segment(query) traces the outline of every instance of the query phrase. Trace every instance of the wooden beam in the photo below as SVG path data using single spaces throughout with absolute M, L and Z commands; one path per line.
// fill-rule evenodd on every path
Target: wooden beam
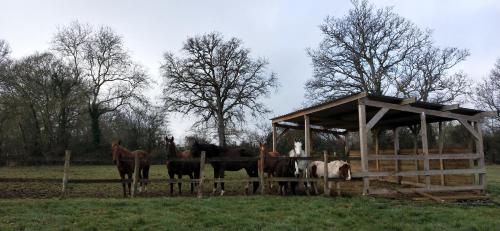
M 435 186 L 429 189 L 425 188 L 398 188 L 398 190 L 388 189 L 384 188 L 374 189 L 371 192 L 371 194 L 391 194 L 391 193 L 395 194 L 399 191 L 401 193 L 415 193 L 415 191 L 424 192 L 437 192 L 458 191 L 465 191 L 478 190 L 482 189 L 479 186 L 475 185 L 470 185 L 472 186 Z
M 419 113 L 423 112 L 427 115 L 429 115 L 448 118 L 455 119 L 462 119 L 466 120 L 475 121 L 479 119 L 475 116 L 471 116 L 465 115 L 449 112 L 440 111 L 428 109 L 418 107 L 414 107 L 409 105 L 401 105 L 383 102 L 367 99 L 369 98 L 364 98 L 359 100 L 364 101 L 365 105 L 370 106 L 384 108 L 388 108 L 394 110 L 405 111 L 415 113 Z
M 277 139 L 280 139 L 285 133 L 286 135 L 286 132 L 291 128 L 284 128 L 282 132 L 278 135 Z
M 418 191 L 414 190 L 415 193 L 422 196 L 426 197 L 439 203 L 443 203 L 446 202 L 442 199 L 436 196 L 434 196 L 430 194 L 420 191 Z
M 304 129 L 305 145 L 304 149 L 305 149 L 306 156 L 310 156 L 311 152 L 311 145 L 310 122 L 309 115 L 304 115 Z
M 372 129 L 376 124 L 389 110 L 388 108 L 381 108 L 372 118 L 366 125 L 368 130 Z
M 402 161 L 415 160 L 422 160 L 426 159 L 426 158 L 430 160 L 449 159 L 455 160 L 470 159 L 476 160 L 481 158 L 482 157 L 478 154 L 474 153 L 462 153 L 458 154 L 440 154 L 442 155 L 435 154 L 429 155 L 426 157 L 422 155 L 372 155 L 368 155 L 368 160 L 398 160 Z
M 295 118 L 301 117 L 305 115 L 320 111 L 337 106 L 347 103 L 352 102 L 367 96 L 368 95 L 366 92 L 362 92 L 355 95 L 350 96 L 336 100 L 335 100 L 331 102 L 308 108 L 301 110 L 297 112 L 277 117 L 272 119 L 272 122 L 275 123 L 289 120 Z
M 500 113 L 497 111 L 485 111 L 487 112 L 482 112 L 477 115 L 477 116 L 482 117 L 496 117 L 500 116 Z
M 479 136 L 475 130 L 468 122 L 468 121 L 460 119 L 459 120 L 459 121 L 473 136 L 476 140 L 479 140 Z
M 451 105 L 444 105 L 439 109 L 442 111 L 446 111 L 455 110 L 460 108 L 460 105 L 458 104 L 453 104 Z
M 406 105 L 414 103 L 417 101 L 416 98 L 417 97 L 411 97 L 403 99 L 400 103 L 400 105 Z
M 367 144 L 368 138 L 368 130 L 366 126 L 366 107 L 364 103 L 360 101 L 358 103 L 359 129 L 360 141 L 361 165 L 362 169 L 362 173 L 367 173 L 368 171 L 368 142 Z M 369 191 L 369 178 L 370 177 L 367 176 L 363 177 L 363 195 L 368 195 Z
M 445 170 L 440 170 L 418 171 L 411 171 L 393 172 L 395 171 L 389 172 L 390 171 L 382 172 L 368 172 L 364 173 L 362 172 L 352 173 L 353 178 L 354 177 L 377 177 L 398 176 L 406 176 L 404 177 L 413 176 L 424 176 L 422 175 L 428 176 L 439 175 L 443 174 L 448 175 L 461 175 L 476 174 L 481 174 L 486 173 L 486 170 L 482 169 L 447 169 Z
M 342 135 L 346 132 L 345 131 L 341 132 L 340 131 L 336 131 L 324 128 L 320 128 L 310 127 L 310 130 L 315 132 L 319 132 L 331 134 L 338 135 Z M 297 125 L 285 124 L 275 123 L 275 126 L 283 128 L 293 129 L 298 130 L 304 130 L 304 126 Z
M 422 147 L 422 151 L 425 158 L 424 159 L 424 171 L 427 172 L 430 170 L 428 155 L 429 155 L 428 144 L 427 128 L 426 115 L 423 111 L 421 114 L 421 131 Z M 425 183 L 427 188 L 430 188 L 431 180 L 430 175 L 425 174 Z

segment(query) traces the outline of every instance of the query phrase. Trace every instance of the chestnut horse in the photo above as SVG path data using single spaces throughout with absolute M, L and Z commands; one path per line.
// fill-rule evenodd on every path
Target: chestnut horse
M 199 179 L 200 173 L 200 162 L 193 162 L 173 160 L 171 159 L 180 158 L 186 159 L 191 157 L 191 152 L 188 150 L 182 152 L 178 152 L 175 145 L 174 140 L 174 136 L 170 140 L 167 135 L 165 138 L 166 144 L 166 151 L 167 159 L 166 163 L 168 171 L 168 175 L 172 181 L 177 174 L 178 179 L 182 179 L 182 175 L 188 175 L 190 179 Z M 173 187 L 174 183 L 170 183 L 170 195 L 174 194 L 173 193 Z M 182 193 L 181 187 L 182 183 L 180 182 L 178 183 L 179 195 Z M 195 193 L 194 192 L 194 184 L 195 183 L 191 182 L 191 194 Z
M 268 152 L 266 146 L 260 142 L 259 147 L 260 155 L 264 157 L 264 166 L 261 166 L 261 162 L 259 160 L 258 164 L 259 170 L 261 170 L 266 173 L 267 173 L 267 178 L 274 177 L 279 160 L 277 159 L 271 158 L 273 157 L 277 157 L 281 156 L 280 153 L 276 152 Z M 271 181 L 270 186 L 271 190 L 273 187 L 273 181 Z
M 127 196 L 126 189 L 126 184 L 125 175 L 129 176 L 128 177 L 128 194 L 131 195 L 131 182 L 133 178 L 134 169 L 135 165 L 135 156 L 138 155 L 140 159 L 139 170 L 140 187 L 139 191 L 141 192 L 144 184 L 144 191 L 148 190 L 147 189 L 149 170 L 151 163 L 149 159 L 149 155 L 147 152 L 140 150 L 131 151 L 121 146 L 121 141 L 119 140 L 117 141 L 113 141 L 111 145 L 113 163 L 117 166 L 122 182 L 123 190 L 123 194 L 125 198 Z

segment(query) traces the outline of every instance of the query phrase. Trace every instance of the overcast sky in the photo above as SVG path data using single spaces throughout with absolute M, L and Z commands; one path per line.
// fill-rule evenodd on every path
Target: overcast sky
M 326 16 L 342 17 L 352 5 L 349 1 L 273 1 L 269 0 L 255 1 L 119 1 L 90 0 L 74 1 L 45 1 L 0 0 L 0 38 L 8 41 L 13 52 L 12 57 L 17 58 L 48 49 L 50 41 L 58 26 L 66 25 L 74 20 L 95 25 L 108 25 L 124 38 L 126 46 L 131 52 L 133 59 L 146 67 L 151 77 L 160 84 L 159 68 L 162 58 L 162 54 L 166 51 L 177 53 L 188 36 L 217 31 L 221 32 L 226 38 L 237 37 L 243 40 L 245 47 L 250 48 L 252 57 L 265 57 L 270 61 L 269 69 L 277 74 L 282 87 L 265 102 L 273 111 L 269 118 L 300 108 L 304 101 L 304 82 L 312 76 L 311 60 L 306 53 L 306 47 L 316 48 L 322 36 L 318 27 Z M 420 27 L 433 30 L 433 38 L 436 44 L 442 46 L 453 46 L 469 49 L 471 56 L 455 69 L 465 71 L 471 79 L 478 80 L 488 75 L 496 59 L 500 57 L 500 1 L 489 0 L 477 1 L 462 1 L 408 0 L 404 1 L 388 0 L 375 0 L 371 2 L 378 7 L 393 6 L 395 12 L 410 20 Z M 177 116 L 173 116 L 169 119 L 171 129 L 177 139 L 182 138 L 190 127 L 191 121 Z M 160 87 L 156 86 L 150 90 L 150 96 L 160 96 Z

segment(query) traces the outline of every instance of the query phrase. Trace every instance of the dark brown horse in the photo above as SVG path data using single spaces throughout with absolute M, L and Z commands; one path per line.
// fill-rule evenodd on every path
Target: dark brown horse
M 263 167 L 263 172 L 267 173 L 267 177 L 270 178 L 270 177 L 274 177 L 279 160 L 277 159 L 271 158 L 273 157 L 277 157 L 281 156 L 280 153 L 276 152 L 268 152 L 266 146 L 260 142 L 259 147 L 260 155 L 264 157 L 264 166 L 261 166 L 261 162 L 259 160 L 258 165 L 260 171 Z M 270 187 L 272 190 L 273 186 L 273 181 L 271 181 Z
M 131 151 L 121 146 L 120 140 L 117 141 L 113 141 L 111 145 L 113 163 L 117 166 L 122 182 L 123 190 L 123 194 L 125 198 L 127 196 L 126 189 L 126 182 L 128 182 L 128 194 L 131 195 L 131 183 L 133 176 L 135 165 L 135 158 L 136 154 L 140 158 L 139 167 L 140 191 L 142 191 L 143 185 L 146 192 L 147 188 L 149 170 L 151 163 L 149 159 L 149 155 L 147 152 L 140 150 Z M 125 180 L 125 175 L 128 175 L 128 180 Z
M 202 151 L 206 151 L 206 158 L 221 157 L 231 159 L 231 158 L 248 157 L 257 157 L 257 153 L 254 153 L 248 149 L 240 148 L 228 149 L 224 148 L 211 144 L 200 144 L 196 141 L 192 146 L 191 150 L 193 157 L 200 157 Z M 210 162 L 214 170 L 214 179 L 220 178 L 223 179 L 225 171 L 238 171 L 242 169 L 245 169 L 249 177 L 258 177 L 258 168 L 256 160 L 245 160 L 243 161 L 220 161 Z M 253 194 L 258 190 L 259 182 L 253 182 Z M 224 193 L 224 184 L 225 183 L 221 182 L 221 197 Z M 215 193 L 217 188 L 217 184 L 215 181 L 214 184 L 213 193 Z M 248 188 L 248 184 L 247 184 L 245 192 Z
M 177 174 L 178 179 L 182 179 L 182 175 L 188 175 L 190 179 L 198 179 L 200 175 L 200 166 L 199 162 L 191 162 L 185 161 L 173 160 L 171 159 L 181 158 L 186 159 L 191 158 L 191 152 L 188 150 L 182 152 L 178 152 L 175 145 L 174 140 L 174 136 L 170 140 L 167 135 L 165 138 L 166 142 L 166 147 L 167 159 L 166 163 L 170 179 L 173 180 Z M 173 195 L 173 187 L 174 183 L 170 183 L 170 194 Z M 179 192 L 179 196 L 182 191 L 181 187 L 182 183 L 180 181 L 178 184 Z M 195 183 L 191 182 L 191 193 L 194 194 L 194 184 Z

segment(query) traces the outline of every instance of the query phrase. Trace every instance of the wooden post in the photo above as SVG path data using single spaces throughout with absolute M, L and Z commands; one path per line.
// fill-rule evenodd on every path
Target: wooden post
M 377 130 L 374 130 L 374 134 L 375 134 L 374 138 L 375 146 L 375 154 L 378 158 L 380 147 L 379 146 L 379 129 L 375 129 Z M 376 171 L 379 172 L 380 172 L 380 164 L 378 159 L 376 161 Z
M 265 193 L 265 188 L 264 171 L 265 163 L 264 159 L 265 157 L 265 153 L 261 151 L 260 153 L 259 160 L 260 164 L 259 173 L 261 189 L 261 194 L 264 195 Z
M 471 143 L 470 148 L 472 153 L 473 149 L 474 143 L 476 144 L 476 152 L 477 154 L 477 149 L 478 139 L 475 139 L 473 135 L 471 133 L 471 137 L 473 137 L 473 139 L 471 139 Z M 471 159 L 469 159 L 469 167 L 470 169 L 474 169 L 475 167 L 475 160 Z M 476 184 L 476 177 L 479 178 L 479 175 L 477 174 L 472 174 L 472 184 Z M 474 128 L 476 127 L 474 122 L 471 122 L 472 127 Z
M 347 159 L 348 162 L 350 162 L 350 147 L 349 132 L 346 131 L 345 136 L 345 155 Z
M 410 127 L 410 131 L 411 130 L 414 137 L 413 138 L 414 150 L 413 154 L 416 155 L 418 154 L 418 136 L 416 128 L 416 124 L 414 127 Z M 419 160 L 415 160 L 415 170 L 418 171 L 419 169 Z M 420 177 L 418 176 L 416 176 L 416 183 L 419 183 L 420 181 Z
M 61 197 L 63 197 L 66 195 L 67 185 L 69 175 L 70 159 L 71 155 L 71 151 L 69 150 L 65 150 L 65 155 L 64 170 L 62 184 L 62 190 Z
M 304 148 L 306 156 L 310 157 L 311 145 L 311 141 L 310 126 L 310 122 L 309 115 L 304 115 L 304 122 L 305 142 L 305 146 Z
M 273 122 L 272 127 L 272 148 L 273 152 L 276 152 L 277 142 L 277 129 L 275 124 Z
M 198 198 L 202 198 L 203 196 L 203 185 L 204 175 L 205 157 L 205 151 L 203 151 L 201 152 L 200 165 L 199 183 L 198 188 Z
M 485 170 L 484 145 L 483 142 L 482 127 L 482 123 L 480 122 L 476 122 L 475 125 L 475 130 L 477 131 L 478 137 L 479 138 L 476 142 L 476 149 L 477 155 L 478 153 L 480 157 L 478 161 L 478 168 L 484 170 Z M 481 173 L 480 175 L 479 173 L 479 185 L 481 185 L 484 191 L 486 190 L 487 186 L 487 182 L 486 175 L 485 173 Z
M 310 120 L 309 115 L 304 115 L 304 122 L 305 142 L 305 146 L 304 150 L 307 157 L 310 157 L 311 155 L 311 139 Z M 309 177 L 309 173 L 307 167 L 305 171 L 305 176 L 306 180 L 305 182 L 307 186 L 306 189 L 307 196 L 308 195 L 310 195 L 309 190 L 310 182 L 308 181 Z
M 329 196 L 330 194 L 330 189 L 328 180 L 329 178 L 328 160 L 328 154 L 326 150 L 323 152 L 324 160 L 324 194 L 325 196 Z
M 362 173 L 366 175 L 363 176 L 363 195 L 368 195 L 369 191 L 369 177 L 365 174 L 368 174 L 369 170 L 368 161 L 368 142 L 367 144 L 368 137 L 368 133 L 366 125 L 366 107 L 364 103 L 365 102 L 358 101 L 358 108 L 359 124 L 360 146 L 361 161 Z
M 140 163 L 139 158 L 139 156 L 136 152 L 136 155 L 134 157 L 134 167 L 133 184 L 133 188 L 131 193 L 131 197 L 135 197 L 135 196 L 137 192 L 137 186 L 139 178 L 139 167 Z
M 399 155 L 400 153 L 399 136 L 399 132 L 400 128 L 398 127 L 397 127 L 393 130 L 394 140 L 394 153 L 395 155 Z M 395 171 L 397 174 L 400 170 L 400 161 L 396 159 L 395 162 Z M 402 178 L 401 176 L 398 176 L 396 180 L 398 184 L 401 184 Z
M 443 154 L 444 144 L 444 135 L 443 126 L 443 122 L 439 122 L 438 127 L 438 147 L 439 155 L 441 155 Z M 443 187 L 445 184 L 445 176 L 446 175 L 442 174 L 440 176 L 440 183 Z M 439 159 L 440 163 L 440 170 L 444 170 L 444 161 L 443 159 Z
M 427 126 L 426 120 L 426 116 L 424 112 L 423 111 L 420 115 L 421 119 L 421 131 L 422 145 L 422 149 L 424 157 L 424 162 L 425 180 L 425 184 L 427 189 L 429 189 L 431 184 L 431 179 L 429 174 L 428 176 L 428 171 L 430 170 L 429 165 L 429 161 L 428 156 L 429 152 L 428 147 Z

